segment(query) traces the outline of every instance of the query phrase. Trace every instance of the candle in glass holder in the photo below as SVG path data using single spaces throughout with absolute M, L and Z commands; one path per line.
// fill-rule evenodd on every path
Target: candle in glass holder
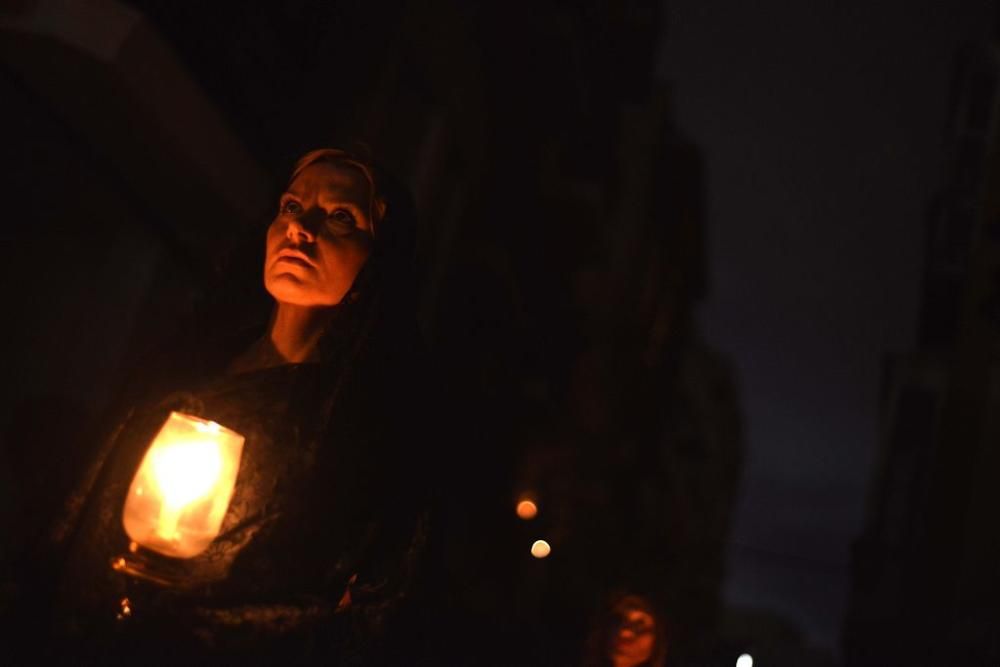
M 127 534 L 136 543 L 164 555 L 179 558 L 191 558 L 204 551 L 218 534 L 233 493 L 245 438 L 240 434 L 214 422 L 178 412 L 171 412 L 147 451 L 133 479 L 124 505 L 123 522 Z

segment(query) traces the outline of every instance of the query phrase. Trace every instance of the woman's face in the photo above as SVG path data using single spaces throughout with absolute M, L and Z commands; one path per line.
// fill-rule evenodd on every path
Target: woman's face
M 648 661 L 652 654 L 655 638 L 653 617 L 647 612 L 636 609 L 628 609 L 623 612 L 618 622 L 617 627 L 611 637 L 610 656 L 615 667 L 634 667 Z
M 352 167 L 319 161 L 303 169 L 281 197 L 278 213 L 268 229 L 264 275 L 265 288 L 278 302 L 309 307 L 323 307 L 336 305 L 343 299 L 370 254 L 372 228 L 369 216 L 370 187 L 365 175 Z

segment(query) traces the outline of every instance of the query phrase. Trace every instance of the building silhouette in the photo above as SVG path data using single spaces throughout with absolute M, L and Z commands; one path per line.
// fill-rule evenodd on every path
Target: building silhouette
M 1000 581 L 1000 534 L 994 520 L 1000 464 L 996 451 L 996 350 L 1000 335 L 1000 229 L 997 225 L 998 197 L 997 107 L 1000 66 L 995 43 L 967 47 L 958 57 L 946 145 L 948 160 L 941 189 L 928 206 L 926 254 L 917 350 L 887 358 L 882 399 L 883 427 L 879 459 L 870 494 L 865 530 L 854 546 L 851 595 L 844 630 L 845 654 L 849 665 L 902 664 L 995 664 L 1000 657 L 996 595 Z

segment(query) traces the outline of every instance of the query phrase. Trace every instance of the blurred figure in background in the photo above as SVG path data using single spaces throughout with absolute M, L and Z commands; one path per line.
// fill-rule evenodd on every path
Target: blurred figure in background
M 596 618 L 586 645 L 583 663 L 584 667 L 665 667 L 668 646 L 666 620 L 649 599 L 635 593 L 616 593 L 611 596 Z

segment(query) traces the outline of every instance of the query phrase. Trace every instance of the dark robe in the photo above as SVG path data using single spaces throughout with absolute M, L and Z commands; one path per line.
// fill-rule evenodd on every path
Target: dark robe
M 397 660 L 404 651 L 391 629 L 394 612 L 407 597 L 419 562 L 426 530 L 430 460 L 421 404 L 423 373 L 418 364 L 416 329 L 370 280 L 359 279 L 360 288 L 336 310 L 313 361 L 232 373 L 232 361 L 242 349 L 230 349 L 228 374 L 217 364 L 204 380 L 134 409 L 112 436 L 74 526 L 56 617 L 59 648 L 101 662 L 161 662 L 208 657 L 254 662 L 358 664 Z M 210 419 L 246 436 L 237 483 L 221 532 L 205 552 L 191 559 L 170 559 L 142 551 L 131 555 L 121 518 L 125 495 L 146 449 L 171 409 Z M 111 563 L 120 556 L 142 561 L 169 584 L 158 583 L 112 569 Z M 268 342 L 257 342 L 258 353 L 267 356 Z

